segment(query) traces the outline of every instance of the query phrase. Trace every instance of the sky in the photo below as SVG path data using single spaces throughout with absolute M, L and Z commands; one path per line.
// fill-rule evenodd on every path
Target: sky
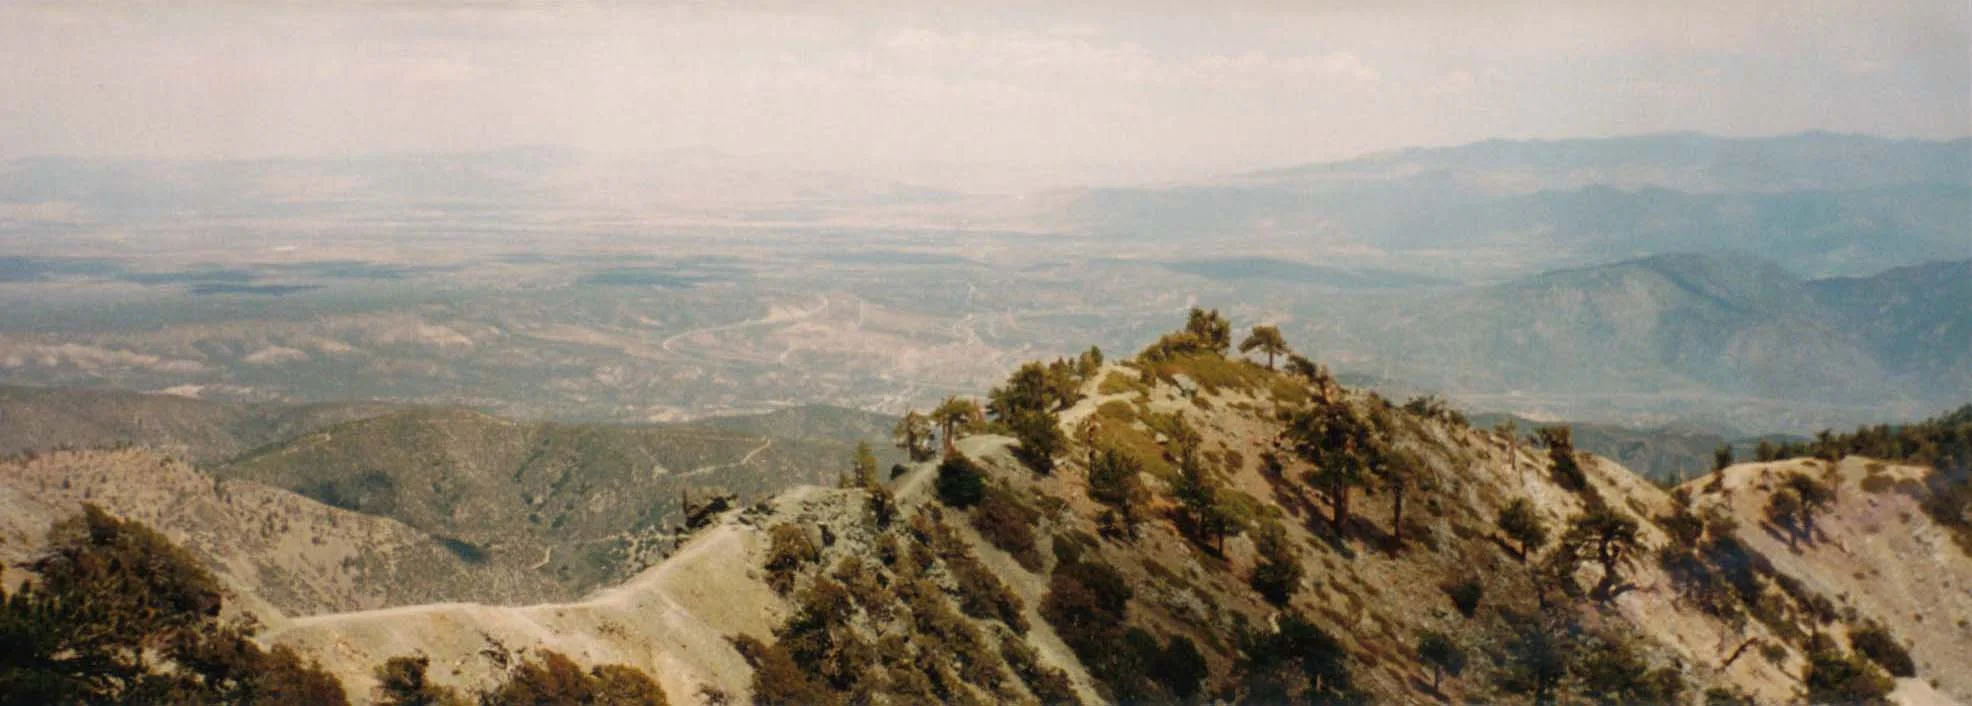
M 1853 2 L 1461 2 L 1115 2 L 587 3 L 127 3 L 0 2 L 0 159 L 37 155 L 212 159 L 334 156 L 550 145 L 628 155 L 707 149 L 796 168 L 909 175 L 992 174 L 1008 179 L 1108 181 L 1173 178 L 1343 158 L 1381 150 L 1502 138 L 1567 138 L 1694 130 L 1735 136 L 1819 130 L 1951 139 L 1972 131 L 1972 5 L 1961 0 Z

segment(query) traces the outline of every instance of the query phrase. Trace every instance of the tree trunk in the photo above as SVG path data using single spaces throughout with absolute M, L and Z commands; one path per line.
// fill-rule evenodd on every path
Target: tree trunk
M 1751 647 L 1758 642 L 1758 638 L 1748 638 L 1737 647 L 1723 662 L 1720 668 L 1723 669 L 1728 668 L 1738 659 Z
M 1403 541 L 1403 524 L 1404 488 L 1399 484 L 1394 490 L 1393 533 L 1394 545 L 1401 546 Z
M 1349 489 L 1347 485 L 1338 481 L 1333 485 L 1334 503 L 1334 527 L 1339 537 L 1344 534 L 1349 515 Z
M 1273 371 L 1275 368 L 1275 354 L 1271 350 L 1268 354 L 1268 361 L 1267 366 L 1269 371 Z

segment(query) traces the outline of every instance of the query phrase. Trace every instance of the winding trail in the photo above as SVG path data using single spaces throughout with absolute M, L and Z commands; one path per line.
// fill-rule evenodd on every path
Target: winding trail
M 715 360 L 711 357 L 702 354 L 682 353 L 675 347 L 677 342 L 685 338 L 705 333 L 736 330 L 759 325 L 797 321 L 812 318 L 825 312 L 832 301 L 828 294 L 819 294 L 820 304 L 809 310 L 787 314 L 770 311 L 767 315 L 742 321 L 690 330 L 669 336 L 659 343 L 659 348 L 666 353 L 682 358 L 703 361 Z
M 678 478 L 694 477 L 722 469 L 738 467 L 751 463 L 758 455 L 766 451 L 773 445 L 774 439 L 770 437 L 764 440 L 759 446 L 751 450 L 737 461 L 728 463 L 703 466 L 678 475 Z

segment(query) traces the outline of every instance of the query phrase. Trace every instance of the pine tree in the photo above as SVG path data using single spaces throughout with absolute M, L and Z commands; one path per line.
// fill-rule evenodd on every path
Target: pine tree
M 1240 353 L 1247 353 L 1257 350 L 1267 356 L 1267 368 L 1273 371 L 1276 356 L 1288 355 L 1291 351 L 1277 327 L 1269 325 L 1257 325 L 1252 328 L 1249 336 L 1239 344 Z
M 1520 560 L 1524 562 L 1532 554 L 1538 551 L 1547 543 L 1548 531 L 1531 502 L 1525 498 L 1516 498 L 1501 509 L 1498 515 L 1497 523 L 1501 530 L 1518 545 Z
M 919 462 L 929 460 L 933 454 L 931 443 L 931 418 L 913 409 L 908 409 L 893 428 L 892 436 L 898 448 L 904 450 L 912 461 Z

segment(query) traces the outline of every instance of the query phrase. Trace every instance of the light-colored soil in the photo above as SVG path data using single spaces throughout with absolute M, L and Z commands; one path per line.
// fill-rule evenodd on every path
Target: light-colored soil
M 1905 681 L 1898 694 L 1909 694 L 1914 704 L 1936 697 L 1972 703 L 1972 620 L 1972 558 L 1920 509 L 1919 501 L 1905 491 L 1929 473 L 1928 469 L 1887 464 L 1852 456 L 1834 465 L 1808 459 L 1737 465 L 1722 471 L 1718 491 L 1699 493 L 1702 503 L 1725 503 L 1741 521 L 1739 537 L 1768 558 L 1779 572 L 1797 578 L 1809 589 L 1832 599 L 1839 608 L 1853 608 L 1859 618 L 1878 621 L 1907 646 L 1917 666 L 1918 679 Z M 1800 473 L 1821 479 L 1837 488 L 1837 499 L 1816 524 L 1817 532 L 1812 542 L 1789 542 L 1784 533 L 1759 520 L 1769 497 L 1787 473 Z M 1691 481 L 1690 487 L 1701 489 L 1710 484 L 1710 478 Z M 1875 476 L 1874 491 L 1863 489 L 1863 480 Z
M 648 671 L 677 703 L 690 703 L 705 688 L 740 697 L 746 690 L 752 671 L 726 639 L 739 634 L 768 635 L 784 610 L 781 599 L 754 575 L 752 554 L 758 550 L 758 534 L 742 524 L 724 524 L 696 536 L 668 560 L 625 583 L 578 602 L 518 607 L 452 603 L 308 617 L 261 635 L 264 643 L 290 645 L 322 660 L 324 666 L 342 678 L 355 700 L 366 701 L 375 683 L 370 670 L 393 656 L 422 654 L 433 658 L 431 675 L 438 683 L 478 689 L 503 678 L 506 664 L 539 649 L 559 651 L 585 665 L 616 663 Z

